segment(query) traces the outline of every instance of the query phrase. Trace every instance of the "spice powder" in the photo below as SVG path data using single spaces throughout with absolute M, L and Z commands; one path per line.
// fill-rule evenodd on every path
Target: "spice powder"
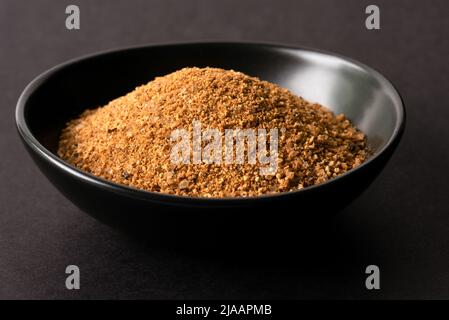
M 94 175 L 119 183 L 145 190 L 180 195 L 202 197 L 242 197 L 290 191 L 322 183 L 360 165 L 366 160 L 369 154 L 365 135 L 351 124 L 342 113 L 336 116 L 330 111 L 319 104 L 311 103 L 274 84 L 235 71 L 216 68 L 186 68 L 156 79 L 113 101 L 102 107 L 85 111 L 76 119 L 70 121 L 62 132 L 59 144 L 58 155 L 73 165 Z M 279 129 L 277 167 L 274 174 L 260 175 L 261 163 L 174 163 L 171 158 L 173 142 L 170 138 L 175 129 L 183 129 L 192 134 L 194 121 L 201 123 L 204 129 L 215 128 L 224 133 L 228 129 Z

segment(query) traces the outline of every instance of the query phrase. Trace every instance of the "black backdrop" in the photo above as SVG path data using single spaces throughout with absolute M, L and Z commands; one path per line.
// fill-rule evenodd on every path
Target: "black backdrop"
M 449 63 L 449 6 L 447 1 L 374 1 L 381 8 L 381 31 L 366 31 L 364 8 L 373 1 L 358 0 L 268 1 L 255 0 L 209 1 L 129 1 L 76 1 L 81 11 L 81 30 L 69 31 L 65 29 L 65 8 L 71 1 L 48 1 L 0 0 L 0 7 L 0 268 L 0 298 L 291 298 L 449 298 L 449 244 L 448 175 Z M 395 83 L 405 100 L 408 120 L 405 135 L 396 153 L 380 177 L 359 199 L 329 222 L 329 227 L 316 230 L 315 237 L 323 240 L 316 246 L 307 241 L 276 253 L 269 249 L 265 255 L 236 255 L 230 250 L 180 250 L 159 248 L 133 240 L 93 220 L 61 196 L 39 172 L 21 146 L 14 125 L 14 107 L 20 92 L 32 78 L 53 65 L 86 53 L 123 46 L 161 42 L 203 40 L 264 41 L 314 47 L 353 57 L 381 71 Z M 365 268 L 369 263 L 379 265 L 381 272 L 381 290 L 369 291 L 364 288 Z M 65 267 L 70 264 L 78 265 L 81 270 L 81 290 L 65 290 Z

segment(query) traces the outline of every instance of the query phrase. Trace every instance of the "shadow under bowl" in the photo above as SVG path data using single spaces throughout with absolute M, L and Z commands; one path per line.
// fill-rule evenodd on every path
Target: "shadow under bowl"
M 139 47 L 105 52 L 73 60 L 55 67 L 39 76 L 28 85 L 19 99 L 16 110 L 17 127 L 26 148 L 43 173 L 64 195 L 84 211 L 101 221 L 113 226 L 134 230 L 143 234 L 164 234 L 173 236 L 197 233 L 213 235 L 219 230 L 227 230 L 231 235 L 238 226 L 245 226 L 242 230 L 254 227 L 256 222 L 264 221 L 268 229 L 277 221 L 282 225 L 297 225 L 308 220 L 322 220 L 342 208 L 356 198 L 378 175 L 394 151 L 404 130 L 405 112 L 401 97 L 390 82 L 376 71 L 356 61 L 337 55 L 309 49 L 266 44 L 244 43 L 188 43 Z M 56 154 L 59 136 L 65 124 L 86 109 L 102 105 L 153 79 L 185 67 L 204 67 L 208 66 L 237 70 L 277 84 L 310 101 L 320 103 L 336 113 L 343 113 L 360 129 L 366 133 L 369 144 L 374 151 L 373 156 L 361 166 L 325 183 L 297 191 L 257 197 L 216 199 L 183 197 L 139 190 L 107 181 L 84 172 L 60 159 Z

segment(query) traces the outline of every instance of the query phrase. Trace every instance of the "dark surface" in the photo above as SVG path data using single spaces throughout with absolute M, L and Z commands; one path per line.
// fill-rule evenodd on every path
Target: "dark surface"
M 2 95 L 0 125 L 1 171 L 0 198 L 0 298 L 352 298 L 449 298 L 449 225 L 447 164 L 449 159 L 448 140 L 449 65 L 446 60 L 449 54 L 449 9 L 446 1 L 432 1 L 420 4 L 409 1 L 377 1 L 382 13 L 381 31 L 367 31 L 364 26 L 364 8 L 371 3 L 360 1 L 315 1 L 222 1 L 194 1 L 183 5 L 178 1 L 77 1 L 81 9 L 81 31 L 67 31 L 64 26 L 64 8 L 70 3 L 51 1 L 28 2 L 27 1 L 0 1 L 0 91 Z M 88 217 L 57 192 L 36 168 L 20 143 L 14 124 L 15 103 L 21 91 L 34 76 L 56 64 L 83 54 L 114 47 L 158 42 L 198 40 L 202 39 L 271 41 L 320 48 L 353 57 L 379 70 L 394 82 L 403 96 L 407 107 L 407 128 L 399 148 L 379 178 L 358 200 L 326 224 L 311 230 L 294 242 L 262 246 L 272 235 L 268 232 L 260 243 L 254 238 L 244 252 L 233 241 L 233 232 L 229 233 L 230 247 L 178 249 L 157 248 L 151 243 L 131 239 Z M 381 270 L 381 290 L 373 292 L 364 289 L 365 269 L 368 264 L 377 264 Z M 81 291 L 65 290 L 65 267 L 71 263 L 81 268 Z M 298 208 L 279 208 L 295 214 Z M 298 234 L 305 232 L 299 227 Z

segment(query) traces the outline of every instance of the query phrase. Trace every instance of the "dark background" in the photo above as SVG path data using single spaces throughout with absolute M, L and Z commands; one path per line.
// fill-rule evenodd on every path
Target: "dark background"
M 0 13 L 0 298 L 147 298 L 151 299 L 198 298 L 449 298 L 449 236 L 448 183 L 449 55 L 449 6 L 447 1 L 321 1 L 264 1 L 258 0 L 206 1 L 46 1 L 0 0 Z M 325 227 L 311 231 L 316 241 L 302 240 L 284 250 L 256 248 L 258 253 L 236 254 L 232 248 L 184 250 L 160 248 L 135 240 L 99 223 L 80 211 L 53 188 L 33 164 L 19 141 L 14 122 L 14 108 L 19 95 L 28 82 L 45 70 L 68 59 L 101 50 L 132 45 L 200 40 L 264 41 L 314 47 L 346 55 L 376 68 L 394 83 L 403 96 L 407 111 L 407 127 L 399 148 L 379 178 L 358 200 L 334 218 L 329 218 Z M 365 30 L 365 6 L 376 3 L 381 8 L 381 31 Z M 81 11 L 81 29 L 73 32 L 65 29 L 65 7 L 70 4 L 78 4 Z M 376 291 L 365 290 L 365 267 L 370 264 L 379 265 L 381 272 L 381 289 Z M 81 270 L 81 290 L 65 290 L 65 267 L 70 264 L 78 265 Z M 282 208 L 294 214 L 296 208 Z

